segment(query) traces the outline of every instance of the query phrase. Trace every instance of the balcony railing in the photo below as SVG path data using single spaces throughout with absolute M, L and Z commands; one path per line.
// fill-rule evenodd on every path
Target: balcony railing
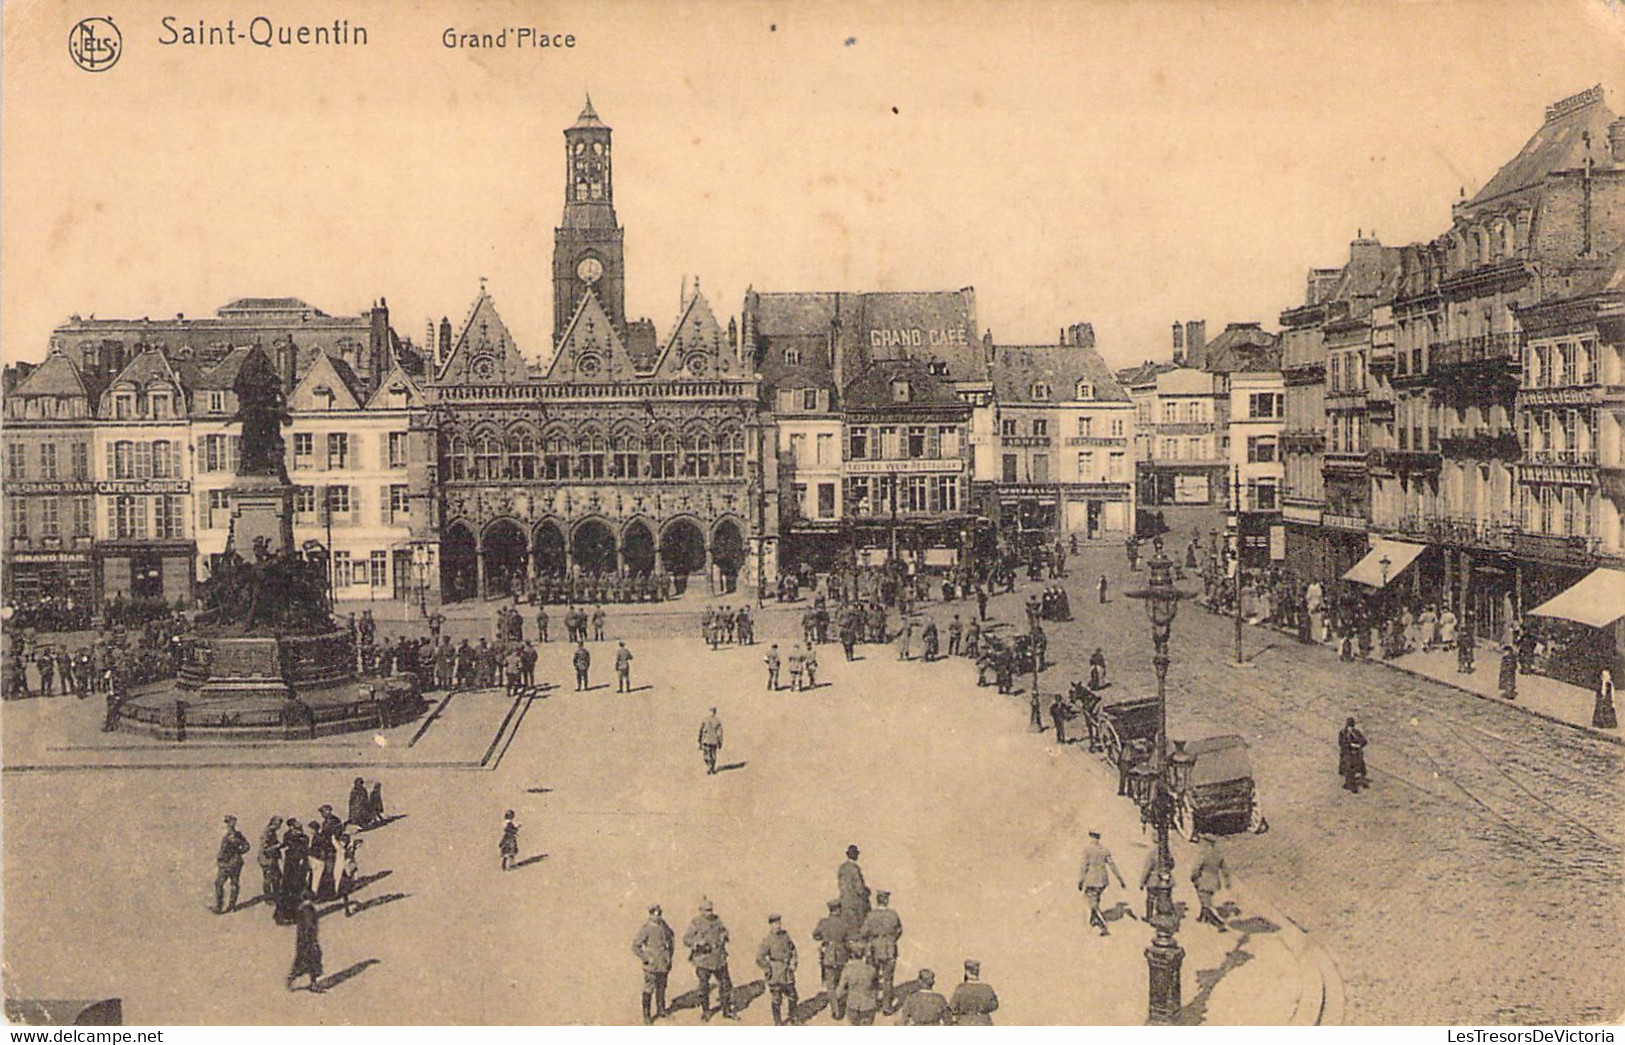
M 1596 449 L 1552 449 L 1531 450 L 1524 455 L 1525 462 L 1532 464 L 1595 466 L 1598 462 L 1598 455 Z
M 1503 363 L 1519 360 L 1521 351 L 1520 336 L 1511 331 L 1453 339 L 1432 344 L 1429 354 L 1430 369 L 1462 366 L 1488 362 Z
M 1518 522 L 1512 513 L 1497 513 L 1485 518 L 1455 514 L 1406 515 L 1399 520 L 1398 529 L 1403 533 L 1423 538 L 1432 543 L 1459 547 L 1503 550 L 1512 549 Z
M 1495 459 L 1516 461 L 1524 455 L 1521 444 L 1515 432 L 1502 429 L 1479 428 L 1469 431 L 1461 430 L 1448 432 L 1438 439 L 1441 452 L 1448 456 L 1480 459 Z
M 1518 556 L 1561 565 L 1578 566 L 1591 565 L 1601 544 L 1596 538 L 1581 535 L 1563 536 L 1529 532 L 1518 532 L 1513 543 L 1513 550 Z

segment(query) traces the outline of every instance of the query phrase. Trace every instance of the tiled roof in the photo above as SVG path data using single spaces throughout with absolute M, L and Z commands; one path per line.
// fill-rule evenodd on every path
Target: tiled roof
M 1259 323 L 1231 323 L 1203 349 L 1203 369 L 1211 373 L 1273 372 L 1281 369 L 1281 350 L 1278 336 L 1262 330 Z
M 62 350 L 53 350 L 46 360 L 32 370 L 10 394 L 17 396 L 87 397 L 88 392 L 79 370 Z
M 869 366 L 843 388 L 843 399 L 848 409 L 860 410 L 921 408 L 926 407 L 963 407 L 969 412 L 969 406 L 950 389 L 943 380 L 931 374 L 922 363 L 912 360 L 879 360 Z M 900 378 L 909 381 L 909 400 L 905 405 L 895 401 L 892 383 Z
M 1589 135 L 1591 155 L 1596 163 L 1606 166 L 1610 163 L 1608 126 L 1615 118 L 1598 89 L 1592 99 L 1575 106 L 1543 123 L 1515 157 L 1507 163 L 1468 201 L 1470 206 L 1536 185 L 1552 172 L 1583 167 L 1587 153 L 1586 139 Z
M 1069 346 L 995 346 L 991 372 L 996 397 L 1003 403 L 1032 402 L 1031 390 L 1034 384 L 1041 383 L 1051 387 L 1051 401 L 1068 401 L 1076 399 L 1079 381 L 1087 381 L 1092 387 L 1094 400 L 1128 402 L 1130 398 L 1095 348 Z

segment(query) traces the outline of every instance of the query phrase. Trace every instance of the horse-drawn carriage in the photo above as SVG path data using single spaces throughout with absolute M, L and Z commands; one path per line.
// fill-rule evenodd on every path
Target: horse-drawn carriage
M 1240 735 L 1222 735 L 1177 746 L 1171 757 L 1188 768 L 1176 775 L 1175 826 L 1190 839 L 1200 832 L 1237 833 L 1244 830 L 1261 833 L 1269 827 L 1259 807 L 1246 741 Z M 1091 750 L 1099 751 L 1112 765 L 1119 765 L 1124 749 L 1140 742 L 1147 751 L 1155 741 L 1158 719 L 1157 699 L 1122 699 L 1108 704 L 1101 694 L 1080 681 L 1071 687 L 1070 702 L 1086 724 Z
M 1176 799 L 1175 823 L 1182 834 L 1194 841 L 1199 832 L 1215 833 L 1264 832 L 1269 826 L 1260 808 L 1245 739 L 1238 735 L 1222 735 L 1185 744 L 1184 751 L 1192 760 Z

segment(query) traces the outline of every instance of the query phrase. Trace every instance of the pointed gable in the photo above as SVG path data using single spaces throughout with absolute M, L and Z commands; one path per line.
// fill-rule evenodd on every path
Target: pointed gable
M 590 288 L 584 295 L 552 358 L 544 379 L 551 383 L 597 383 L 630 379 L 636 375 L 632 359 L 596 294 Z
M 366 410 L 411 408 L 421 405 L 422 392 L 417 382 L 397 359 L 371 398 L 365 405 Z
M 663 349 L 653 370 L 653 376 L 659 379 L 670 380 L 682 378 L 710 378 L 736 376 L 740 369 L 729 342 L 704 295 L 696 291 Z
M 56 349 L 17 386 L 11 394 L 18 397 L 88 398 L 88 393 L 79 370 L 61 349 Z
M 523 383 L 529 380 L 529 370 L 507 327 L 497 311 L 493 298 L 482 289 L 449 356 L 436 379 L 439 384 L 482 385 Z
M 355 389 L 338 367 L 346 365 L 323 352 L 318 351 L 289 397 L 288 403 L 290 410 L 296 412 L 310 411 L 359 410 L 361 405 Z
M 186 393 L 177 374 L 161 351 L 154 348 L 142 352 L 129 362 L 103 392 L 99 412 L 113 417 L 112 403 L 115 396 L 133 392 L 139 401 L 149 400 L 155 392 L 167 392 L 172 397 L 168 408 L 171 415 L 184 410 Z

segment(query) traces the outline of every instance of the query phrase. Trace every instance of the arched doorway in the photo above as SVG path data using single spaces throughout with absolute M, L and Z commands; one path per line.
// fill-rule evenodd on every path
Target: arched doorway
M 583 574 L 589 576 L 615 574 L 618 568 L 618 558 L 614 534 L 606 524 L 597 520 L 587 520 L 575 528 L 572 540 L 572 559 L 577 569 Z
M 508 520 L 499 520 L 486 529 L 482 545 L 485 569 L 485 589 L 487 596 L 507 596 L 522 590 L 527 573 L 527 542 L 518 525 Z
M 655 571 L 656 553 L 654 538 L 648 526 L 641 522 L 635 521 L 627 526 L 623 534 L 622 545 L 622 557 L 627 568 L 633 576 L 641 576 L 651 574 Z
M 690 574 L 703 573 L 706 567 L 706 554 L 704 538 L 698 526 L 690 520 L 678 520 L 667 525 L 661 536 L 660 556 L 664 571 L 672 576 L 675 590 L 680 593 L 686 590 L 686 579 Z
M 442 536 L 440 553 L 441 573 L 441 588 L 443 601 L 454 602 L 474 597 L 477 592 L 477 568 L 476 545 L 472 534 L 467 527 L 459 523 L 450 527 Z
M 565 537 L 558 526 L 550 522 L 543 522 L 536 527 L 533 537 L 533 555 L 535 575 L 540 577 L 553 576 L 562 576 L 566 571 L 567 561 Z
M 726 519 L 715 526 L 712 542 L 712 557 L 721 576 L 723 593 L 731 593 L 737 590 L 739 573 L 745 563 L 745 548 L 743 536 L 737 523 Z

